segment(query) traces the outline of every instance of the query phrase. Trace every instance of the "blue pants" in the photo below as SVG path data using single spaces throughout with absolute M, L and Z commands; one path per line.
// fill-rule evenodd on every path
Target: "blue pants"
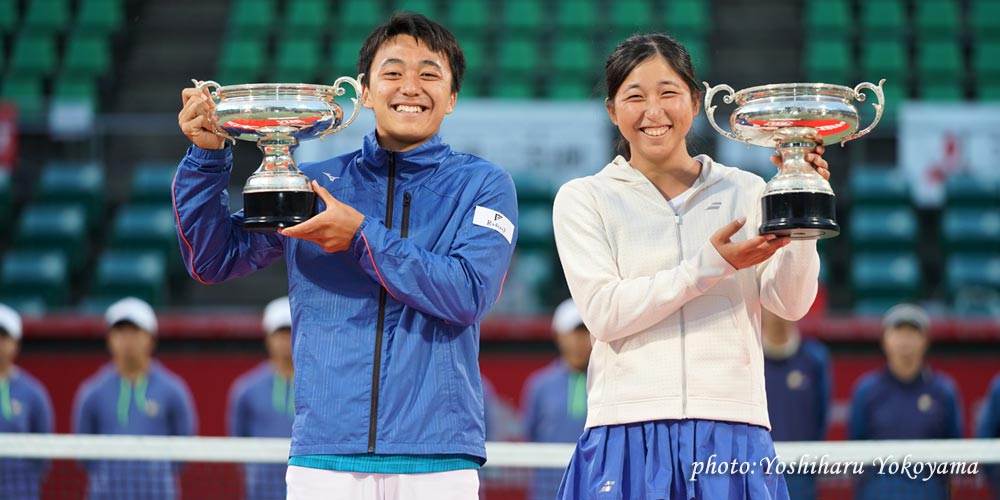
M 770 433 L 764 428 L 747 424 L 702 420 L 664 420 L 589 428 L 582 435 L 562 481 L 557 499 L 570 500 L 584 499 L 605 500 L 683 500 L 695 499 L 718 500 L 789 500 L 784 478 L 778 473 L 766 473 L 775 455 Z

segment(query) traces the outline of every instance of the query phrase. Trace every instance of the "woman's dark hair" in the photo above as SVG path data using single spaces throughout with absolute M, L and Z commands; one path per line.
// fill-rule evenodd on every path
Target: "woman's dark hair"
M 370 82 L 369 76 L 374 57 L 378 49 L 386 42 L 399 35 L 408 35 L 429 47 L 433 52 L 442 53 L 447 57 L 452 76 L 452 91 L 458 93 L 463 79 L 465 68 L 465 62 L 464 55 L 454 35 L 441 25 L 418 13 L 408 12 L 401 12 L 395 14 L 386 22 L 373 30 L 366 39 L 359 53 L 358 72 L 364 74 L 359 83 L 366 85 Z
M 615 95 L 624 81 L 634 68 L 651 57 L 658 55 L 662 56 L 667 62 L 681 77 L 690 89 L 692 96 L 696 101 L 700 99 L 701 91 L 697 82 L 689 53 L 683 45 L 668 35 L 659 33 L 635 34 L 621 42 L 614 50 L 606 62 L 605 69 L 608 93 L 607 97 L 609 101 L 613 101 Z
M 689 88 L 694 102 L 699 102 L 701 98 L 701 89 L 698 85 L 689 53 L 681 43 L 668 35 L 660 33 L 635 34 L 618 44 L 609 57 L 605 66 L 608 102 L 613 103 L 615 95 L 630 73 L 641 63 L 657 55 L 661 56 L 684 81 Z M 622 154 L 628 153 L 628 144 L 619 133 L 615 148 Z

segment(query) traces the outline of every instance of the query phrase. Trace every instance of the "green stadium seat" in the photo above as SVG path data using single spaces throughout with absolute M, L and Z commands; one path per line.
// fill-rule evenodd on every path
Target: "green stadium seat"
M 330 51 L 330 55 L 331 59 L 330 66 L 332 72 L 328 77 L 331 81 L 341 76 L 347 76 L 356 77 L 358 74 L 357 66 L 359 55 L 364 39 L 358 39 L 354 37 L 346 37 L 333 42 Z
M 122 0 L 82 0 L 78 7 L 75 26 L 78 31 L 85 33 L 104 35 L 116 33 L 122 29 L 126 15 Z
M 267 59 L 267 47 L 266 42 L 260 39 L 227 37 L 223 44 L 218 65 L 218 81 L 223 85 L 257 81 L 264 72 Z
M 284 31 L 286 37 L 321 36 L 327 30 L 330 18 L 328 1 L 323 0 L 292 0 L 285 6 Z
M 26 207 L 20 216 L 14 236 L 14 248 L 20 250 L 53 251 L 59 252 L 66 257 L 69 271 L 75 274 L 81 271 L 87 256 L 88 240 L 88 233 L 84 208 L 78 204 L 41 205 L 34 204 Z
M 34 123 L 44 120 L 44 113 L 46 105 L 46 100 L 43 89 L 43 83 L 39 77 L 25 77 L 9 75 L 0 84 L 0 100 L 12 102 L 18 108 L 18 120 L 23 123 Z
M 547 97 L 558 100 L 576 100 L 593 99 L 597 94 L 596 83 L 591 82 L 585 78 L 580 78 L 572 79 L 560 78 L 555 81 L 551 81 L 546 85 Z
M 497 68 L 507 81 L 503 84 L 509 83 L 512 78 L 520 79 L 533 77 L 540 66 L 541 62 L 539 54 L 540 50 L 540 42 L 534 37 L 517 37 L 511 36 L 502 40 L 497 56 Z
M 46 33 L 51 34 L 67 31 L 70 25 L 70 0 L 27 0 L 21 24 L 24 32 L 36 34 Z
M 948 252 L 989 252 L 996 253 L 1000 246 L 1000 208 L 976 207 L 954 207 L 945 209 L 942 215 L 941 230 L 941 241 Z
M 16 30 L 19 18 L 18 11 L 18 4 L 17 0 L 0 0 L 0 36 L 1 36 L 7 33 L 12 33 Z
M 930 82 L 952 81 L 960 81 L 963 76 L 964 69 L 962 53 L 958 42 L 951 40 L 946 41 L 935 40 L 921 42 L 916 45 L 916 60 L 920 85 Z
M 153 251 L 138 251 L 110 249 L 100 255 L 91 290 L 91 295 L 100 296 L 133 296 L 144 300 L 155 307 L 163 304 L 167 286 L 165 267 L 165 258 L 161 253 Z
M 13 290 L 9 291 L 5 290 L 0 293 L 0 302 L 12 308 L 19 313 L 22 317 L 31 316 L 43 316 L 47 311 L 46 303 L 43 296 L 31 294 L 21 294 Z
M 472 98 L 483 97 L 483 87 L 481 84 L 481 78 L 475 74 L 466 73 L 459 92 L 462 98 Z
M 23 123 L 36 123 L 43 122 L 46 118 L 45 114 L 48 102 L 44 89 L 44 81 L 39 77 L 31 77 L 9 74 L 6 78 L 0 81 L 0 101 L 5 101 L 14 104 L 18 111 L 18 120 Z
M 177 169 L 177 165 L 172 163 L 144 162 L 139 164 L 134 168 L 129 191 L 129 202 L 139 204 L 167 205 L 172 204 L 172 187 L 173 179 Z
M 976 98 L 981 101 L 988 102 L 995 102 L 1000 101 L 1000 81 L 979 81 L 976 85 Z
M 560 31 L 566 34 L 579 34 L 585 36 L 591 34 L 596 30 L 600 20 L 599 8 L 599 4 L 598 0 L 564 0 L 556 3 L 555 24 Z
M 905 35 L 907 26 L 906 8 L 904 0 L 868 0 L 860 3 L 861 13 L 861 23 L 867 37 L 876 38 L 891 38 Z
M 879 319 L 892 307 L 904 300 L 890 297 L 886 298 L 877 298 L 862 298 L 855 300 L 852 310 L 852 315 L 858 317 L 866 317 Z
M 848 37 L 852 35 L 855 24 L 851 3 L 847 0 L 808 0 L 804 7 L 804 22 L 805 32 L 813 36 L 821 37 L 825 36 Z
M 821 82 L 842 85 L 851 85 L 855 64 L 851 49 L 851 43 L 845 39 L 820 39 L 807 41 L 803 64 L 806 74 L 806 80 L 812 82 Z
M 339 17 L 336 18 L 341 30 L 350 36 L 356 37 L 365 36 L 374 28 L 382 23 L 386 21 L 386 12 L 384 12 L 380 2 L 368 0 L 342 0 L 341 4 Z M 357 48 L 360 49 L 360 43 Z
M 681 39 L 691 58 L 693 66 L 698 77 L 703 78 L 710 77 L 712 68 L 710 55 L 705 41 L 692 39 L 688 40 Z
M 315 83 L 320 70 L 321 52 L 319 41 L 315 39 L 297 38 L 285 38 L 279 42 L 276 53 L 273 75 L 276 81 L 292 83 Z
M 394 8 L 395 11 L 406 11 L 419 13 L 433 20 L 439 20 L 440 14 L 438 10 L 436 2 L 433 0 L 396 0 Z
M 166 259 L 169 276 L 180 277 L 185 273 L 179 249 L 173 207 L 169 204 L 156 205 L 138 204 L 129 204 L 119 208 L 112 225 L 109 248 L 124 250 L 145 251 L 152 251 L 162 254 Z
M 534 79 L 529 73 L 516 78 L 504 81 L 492 80 L 490 97 L 510 99 L 528 99 L 536 97 Z
M 96 110 L 99 106 L 99 96 L 96 84 L 93 79 L 82 77 L 61 76 L 55 81 L 52 97 L 53 103 L 60 102 L 82 102 L 87 104 L 91 110 Z
M 872 207 L 863 205 L 853 207 L 848 225 L 844 229 L 850 236 L 852 248 L 860 250 L 887 249 L 900 250 L 914 248 L 918 239 L 918 225 L 917 218 L 913 210 L 907 205 L 892 207 Z
M 235 0 L 229 8 L 228 21 L 229 33 L 258 35 L 265 36 L 272 31 L 277 15 L 275 0 Z
M 45 166 L 41 174 L 36 191 L 35 202 L 48 204 L 71 203 L 79 204 L 85 208 L 85 214 L 88 226 L 92 227 L 103 214 L 105 197 L 105 174 L 102 166 L 95 163 L 60 163 L 54 162 Z
M 651 3 L 649 0 L 619 0 L 610 4 L 608 15 L 608 20 L 611 26 L 614 31 L 623 35 L 617 38 L 622 41 L 630 33 L 650 31 L 656 21 Z
M 862 74 L 863 79 L 877 83 L 880 79 L 885 78 L 888 82 L 898 85 L 905 85 L 909 72 L 909 59 L 905 43 L 900 39 L 885 40 L 871 39 L 866 39 L 861 42 L 860 47 Z
M 924 40 L 931 39 L 942 39 L 953 38 L 961 32 L 961 8 L 959 0 L 921 0 L 916 2 L 913 23 L 919 38 Z
M 503 4 L 501 18 L 506 33 L 511 31 L 519 33 L 535 34 L 540 32 L 545 22 L 544 4 L 535 0 L 506 0 Z
M 24 301 L 41 301 L 46 308 L 61 308 L 68 302 L 70 286 L 68 262 L 64 254 L 57 251 L 13 250 L 4 255 L 0 285 L 5 303 Z
M 977 81 L 988 81 L 996 83 L 1000 83 L 1000 37 L 996 40 L 984 41 L 977 42 L 973 47 L 971 66 L 974 76 Z
M 532 203 L 519 205 L 518 232 L 518 246 L 524 248 L 550 247 L 554 241 L 552 225 L 552 204 L 549 202 L 541 204 Z
M 701 37 L 707 35 L 711 28 L 711 18 L 708 8 L 708 2 L 701 0 L 670 0 L 664 7 L 663 21 L 669 32 L 681 36 L 697 36 Z
M 919 92 L 918 96 L 922 101 L 941 102 L 953 102 L 962 101 L 965 97 L 965 91 L 961 81 L 939 81 L 935 82 L 921 83 L 918 87 Z
M 52 75 L 56 71 L 58 60 L 58 54 L 54 36 L 43 34 L 22 34 L 14 42 L 10 59 L 8 75 L 14 74 L 21 78 L 30 77 L 44 77 Z
M 965 206 L 979 208 L 1000 207 L 1000 181 L 990 181 L 968 175 L 952 175 L 945 180 L 946 206 L 951 207 Z
M 856 305 L 861 301 L 879 300 L 891 303 L 917 300 L 922 294 L 922 274 L 917 256 L 910 251 L 903 252 L 856 252 L 849 263 L 852 294 Z
M 946 280 L 949 296 L 953 297 L 964 288 L 971 287 L 979 287 L 990 288 L 1000 292 L 1000 256 L 996 255 L 974 253 L 970 254 L 960 253 L 948 256 L 946 263 Z
M 91 78 L 105 76 L 111 67 L 112 55 L 107 37 L 98 35 L 85 35 L 77 34 L 67 41 L 65 54 L 62 63 L 62 75 L 78 76 Z
M 471 37 L 459 40 L 466 62 L 466 77 L 472 76 L 479 77 L 484 75 L 488 59 L 485 40 L 478 37 Z
M 907 179 L 898 168 L 875 165 L 858 164 L 852 167 L 849 178 L 849 191 L 848 196 L 853 206 L 868 206 L 875 205 L 892 207 L 910 204 L 910 193 Z
M 993 0 L 969 0 L 967 19 L 973 34 L 978 40 L 1000 40 L 1000 2 Z
M 493 15 L 491 2 L 479 0 L 451 0 L 445 4 L 448 4 L 447 19 L 449 28 L 453 30 L 457 36 L 483 35 L 492 24 Z
M 591 76 L 597 74 L 599 69 L 597 65 L 599 61 L 594 55 L 593 39 L 573 36 L 561 38 L 555 41 L 552 49 L 551 64 L 556 73 L 560 78 L 569 77 Z

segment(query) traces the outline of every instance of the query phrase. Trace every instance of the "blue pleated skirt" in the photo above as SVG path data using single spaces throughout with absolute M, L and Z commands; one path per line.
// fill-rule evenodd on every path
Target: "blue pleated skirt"
M 678 500 L 682 499 L 731 500 L 789 500 L 788 491 L 783 478 L 772 466 L 775 453 L 770 433 L 765 428 L 747 424 L 706 420 L 662 420 L 589 428 L 582 434 L 561 483 L 557 499 L 569 500 Z

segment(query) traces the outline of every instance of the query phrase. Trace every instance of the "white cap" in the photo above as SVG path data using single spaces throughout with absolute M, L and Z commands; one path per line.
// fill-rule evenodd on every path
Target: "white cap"
M 575 330 L 580 327 L 586 327 L 575 304 L 572 299 L 565 299 L 555 310 L 552 320 L 552 330 L 559 335 L 567 334 Z
M 892 307 L 883 315 L 882 324 L 885 330 L 904 324 L 913 326 L 922 332 L 928 332 L 931 321 L 929 315 L 922 307 L 912 304 L 903 303 Z
M 282 328 L 291 328 L 292 323 L 289 297 L 283 296 L 272 301 L 265 307 L 263 315 L 262 326 L 265 333 L 270 334 Z
M 3 304 L 0 304 L 0 329 L 4 330 L 15 340 L 19 340 L 22 335 L 22 323 L 20 315 L 13 309 Z
M 129 322 L 155 336 L 157 332 L 157 321 L 155 313 L 151 306 L 143 300 L 129 296 L 110 305 L 105 314 L 105 320 L 106 324 L 109 329 L 119 322 Z

